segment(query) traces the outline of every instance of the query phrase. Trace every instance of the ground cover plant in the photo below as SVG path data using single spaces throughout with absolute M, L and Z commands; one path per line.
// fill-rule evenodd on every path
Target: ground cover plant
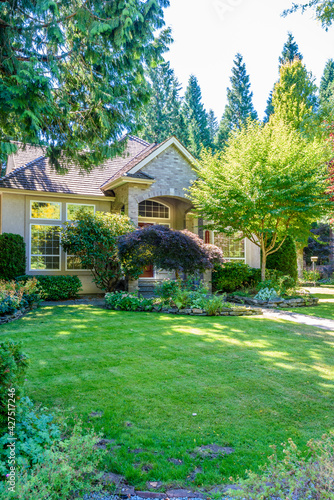
M 16 322 L 0 327 L 2 339 L 23 340 L 23 349 L 31 358 L 26 390 L 33 400 L 49 407 L 57 407 L 63 416 L 82 415 L 84 425 L 92 423 L 97 431 L 102 430 L 106 438 L 115 440 L 106 456 L 102 470 L 123 474 L 137 489 L 147 488 L 146 481 L 161 481 L 166 486 L 210 487 L 244 475 L 246 469 L 256 470 L 271 452 L 269 445 L 283 442 L 291 438 L 303 449 L 309 439 L 319 437 L 333 426 L 333 355 L 334 333 L 306 326 L 256 317 L 238 318 L 176 316 L 151 313 L 114 312 L 91 306 L 44 306 Z M 224 456 L 201 456 L 199 446 L 213 444 L 234 448 L 235 452 Z

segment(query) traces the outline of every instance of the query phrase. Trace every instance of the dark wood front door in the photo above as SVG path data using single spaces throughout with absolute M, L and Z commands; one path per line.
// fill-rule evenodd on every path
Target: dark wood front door
M 143 274 L 138 278 L 154 278 L 154 269 L 153 265 L 148 265 L 144 270 Z M 139 223 L 139 227 L 143 228 L 144 227 L 152 225 L 154 225 L 155 224 L 147 223 Z

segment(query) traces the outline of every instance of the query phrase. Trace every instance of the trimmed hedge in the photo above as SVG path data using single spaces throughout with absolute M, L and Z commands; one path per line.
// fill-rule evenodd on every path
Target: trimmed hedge
M 26 246 L 23 237 L 17 234 L 7 233 L 0 234 L 0 279 L 7 280 L 12 280 L 26 272 Z
M 78 291 L 82 288 L 82 284 L 78 276 L 66 275 L 51 276 L 39 275 L 29 276 L 25 275 L 17 277 L 17 281 L 21 282 L 23 281 L 25 282 L 33 277 L 37 279 L 39 285 L 39 289 L 42 294 L 44 300 L 54 301 L 61 300 L 73 299 L 78 297 Z
M 256 286 L 261 280 L 261 270 L 259 269 L 251 268 L 248 264 L 229 262 L 222 265 L 215 265 L 212 276 L 212 282 L 214 290 L 230 293 L 247 286 Z
M 298 277 L 297 262 L 297 255 L 295 242 L 291 236 L 288 236 L 280 249 L 276 252 L 272 254 L 267 257 L 266 268 L 272 270 L 276 270 L 280 272 L 284 275 L 289 275 L 296 281 Z

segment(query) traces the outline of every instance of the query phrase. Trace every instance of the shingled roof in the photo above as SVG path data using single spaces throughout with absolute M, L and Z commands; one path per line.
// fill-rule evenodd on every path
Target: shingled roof
M 100 188 L 116 176 L 118 177 L 125 174 L 132 168 L 149 155 L 159 145 L 155 144 L 150 144 L 143 140 L 133 136 L 128 136 L 128 140 L 126 149 L 122 155 L 113 159 L 107 161 L 103 166 L 94 168 L 90 173 L 80 173 L 79 169 L 73 165 L 69 167 L 68 172 L 64 175 L 56 173 L 45 156 L 41 156 L 42 150 L 38 148 L 27 147 L 25 150 L 20 149 L 14 157 L 14 169 L 4 177 L 0 178 L 0 188 L 20 189 L 27 190 L 45 192 L 52 192 L 91 196 L 109 196 Z M 145 174 L 133 176 L 133 178 L 151 178 Z

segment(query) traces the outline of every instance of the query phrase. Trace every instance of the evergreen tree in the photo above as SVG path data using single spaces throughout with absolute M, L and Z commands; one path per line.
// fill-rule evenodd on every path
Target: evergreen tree
M 287 63 L 292 63 L 296 59 L 303 60 L 303 55 L 299 51 L 298 44 L 294 40 L 294 38 L 291 32 L 288 33 L 288 38 L 283 47 L 281 56 L 279 58 L 279 70 L 281 66 Z M 272 102 L 272 98 L 274 90 L 274 88 L 270 93 L 268 98 L 267 105 L 265 112 L 264 123 L 268 122 L 271 115 L 274 111 L 274 107 Z
M 218 121 L 212 109 L 210 109 L 207 116 L 208 125 L 210 136 L 210 141 L 213 147 L 215 140 L 219 127 Z
M 299 48 L 297 43 L 294 41 L 294 37 L 290 31 L 288 34 L 288 39 L 284 44 L 281 56 L 279 58 L 279 65 L 282 66 L 288 62 L 292 63 L 295 59 L 303 60 L 303 55 L 299 52 Z
M 307 72 L 306 68 L 300 59 L 296 59 L 292 62 L 288 62 L 281 66 L 280 71 L 280 79 L 276 84 L 274 89 L 272 101 L 274 109 L 273 119 L 284 121 L 300 132 L 307 133 L 312 121 L 316 116 L 317 97 L 316 96 L 317 88 L 311 74 Z
M 184 125 L 183 117 L 181 113 L 181 100 L 180 93 L 181 87 L 174 73 L 174 70 L 170 68 L 169 62 L 165 62 L 157 67 L 149 69 L 148 76 L 151 86 L 151 95 L 149 103 L 145 106 L 138 122 L 141 130 L 139 134 L 143 139 L 152 142 L 161 142 L 174 135 L 182 142 L 187 142 L 186 131 Z
M 199 156 L 203 146 L 206 147 L 210 147 L 210 130 L 209 130 L 207 114 L 203 106 L 201 90 L 197 78 L 191 74 L 185 95 L 182 111 L 188 138 L 186 144 L 190 151 L 197 157 Z
M 320 105 L 324 105 L 328 104 L 333 97 L 334 93 L 334 62 L 331 58 L 326 64 L 320 85 Z
M 246 71 L 246 67 L 242 55 L 238 53 L 234 61 L 234 66 L 232 69 L 232 75 L 230 79 L 232 87 L 227 89 L 227 104 L 221 121 L 219 126 L 219 130 L 217 138 L 217 144 L 220 149 L 224 147 L 229 135 L 232 130 L 240 129 L 244 125 L 245 125 L 248 119 L 257 120 L 258 116 L 253 106 L 252 100 L 253 94 L 250 89 L 251 85 L 249 76 Z
M 61 169 L 72 163 L 88 170 L 121 152 L 125 145 L 125 141 L 117 142 L 124 132 L 131 129 L 142 105 L 148 98 L 145 69 L 160 60 L 162 54 L 170 42 L 170 30 L 162 30 L 164 10 L 169 4 L 169 0 L 115 0 L 65 1 L 41 0 L 7 0 L 0 3 L 0 162 L 5 161 L 8 154 L 15 152 L 17 148 L 13 141 L 37 145 L 46 144 L 47 153 L 53 165 Z

